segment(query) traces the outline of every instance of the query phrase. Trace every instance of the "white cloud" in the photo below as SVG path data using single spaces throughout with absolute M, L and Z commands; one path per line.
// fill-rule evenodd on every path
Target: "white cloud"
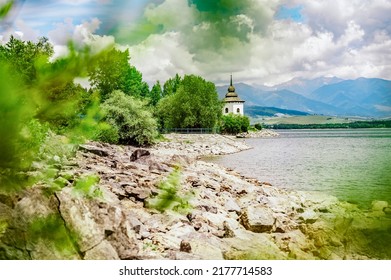
M 88 45 L 91 49 L 92 53 L 96 53 L 101 51 L 107 47 L 115 44 L 115 40 L 113 36 L 101 36 L 94 34 L 99 28 L 101 23 L 99 19 L 95 18 L 90 21 L 86 21 L 80 24 L 74 25 L 72 18 L 66 18 L 63 23 L 57 24 L 56 28 L 48 33 L 49 39 L 53 44 L 55 53 L 53 59 L 68 54 L 67 44 L 71 41 L 78 47 L 82 47 Z
M 391 79 L 391 42 L 390 38 L 391 30 L 391 1 L 383 0 L 367 1 L 363 0 L 315 1 L 294 0 L 288 1 L 273 1 L 253 0 L 247 1 L 254 5 L 244 13 L 230 18 L 235 28 L 248 27 L 245 39 L 236 36 L 218 38 L 222 47 L 215 48 L 198 41 L 208 39 L 203 32 L 210 32 L 213 27 L 207 20 L 199 22 L 199 12 L 194 7 L 182 6 L 180 14 L 174 5 L 183 5 L 187 1 L 167 0 L 159 6 L 150 6 L 144 16 L 152 23 L 163 24 L 166 29 L 160 34 L 155 34 L 133 48 L 133 63 L 144 72 L 144 77 L 152 82 L 157 79 L 164 80 L 177 72 L 196 73 L 216 82 L 226 81 L 229 73 L 233 72 L 238 81 L 273 84 L 286 81 L 296 76 L 307 78 L 314 78 L 318 76 L 339 76 L 343 78 L 376 77 Z M 290 20 L 274 20 L 273 15 L 280 3 L 294 7 L 300 6 L 304 20 L 301 24 Z
M 162 35 L 151 35 L 146 41 L 139 45 L 135 46 L 122 46 L 123 49 L 130 48 L 131 64 L 136 66 L 143 74 L 143 77 L 147 79 L 149 83 L 153 83 L 157 80 L 164 81 L 173 76 L 177 73 L 181 75 L 192 73 L 201 74 L 196 63 L 193 59 L 193 55 L 188 52 L 180 43 L 180 35 L 176 32 L 169 32 Z
M 176 74 L 197 74 L 218 83 L 227 81 L 230 73 L 234 74 L 236 81 L 273 84 L 286 81 L 294 77 L 339 76 L 343 78 L 356 78 L 361 76 L 391 79 L 391 0 L 348 0 L 326 1 L 284 0 L 245 0 L 236 5 L 248 4 L 247 8 L 240 5 L 241 11 L 218 19 L 212 18 L 184 0 L 155 1 L 145 8 L 143 20 L 161 28 L 154 34 L 147 34 L 140 43 L 133 45 L 124 43 L 123 48 L 130 47 L 131 63 L 138 68 L 149 83 L 153 83 L 157 80 L 163 81 Z M 115 43 L 114 36 L 97 36 L 97 32 L 102 25 L 101 20 L 94 18 L 80 23 L 79 16 L 87 13 L 87 6 L 97 2 L 106 3 L 111 2 L 106 0 L 57 0 L 56 3 L 78 5 L 77 9 L 62 11 L 51 4 L 42 12 L 42 7 L 28 5 L 29 14 L 43 13 L 45 17 L 58 18 L 69 17 L 62 22 L 56 24 L 48 34 L 50 39 L 55 45 L 56 56 L 66 53 L 66 43 L 71 39 L 79 45 L 90 44 L 95 52 Z M 23 39 L 36 37 L 43 21 L 18 21 L 13 31 L 18 31 Z M 291 7 L 299 7 L 303 15 L 303 21 L 299 23 L 292 20 L 275 20 L 274 15 L 280 5 Z M 139 9 L 124 10 L 118 16 L 118 20 L 126 21 L 124 25 L 135 26 L 133 13 Z M 130 29 L 124 29 L 121 33 L 125 38 Z M 75 17 L 70 16 L 70 11 L 75 11 Z M 123 7 L 129 7 L 127 2 Z M 4 38 L 8 33 L 2 33 Z

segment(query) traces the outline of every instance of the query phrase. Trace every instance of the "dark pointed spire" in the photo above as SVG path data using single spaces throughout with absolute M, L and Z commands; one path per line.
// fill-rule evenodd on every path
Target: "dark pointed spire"
M 230 93 L 236 96 L 235 89 L 234 85 L 233 87 L 232 75 L 231 73 L 230 80 L 230 86 L 228 88 L 228 93 Z

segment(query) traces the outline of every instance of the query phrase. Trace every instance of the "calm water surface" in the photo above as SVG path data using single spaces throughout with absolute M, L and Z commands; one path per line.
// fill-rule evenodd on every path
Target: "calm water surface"
M 341 130 L 336 129 L 332 130 L 279 130 L 280 137 L 268 138 L 249 139 L 245 142 L 254 148 L 253 149 L 235 154 L 213 158 L 211 161 L 234 169 L 247 176 L 255 177 L 259 180 L 269 182 L 274 186 L 298 190 L 326 192 L 336 196 L 340 199 L 359 204 L 363 207 L 368 207 L 373 200 L 385 200 L 391 203 L 391 129 L 367 129 Z

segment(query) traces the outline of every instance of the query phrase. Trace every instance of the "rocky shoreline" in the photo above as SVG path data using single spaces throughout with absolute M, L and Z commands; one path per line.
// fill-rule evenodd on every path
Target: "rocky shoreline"
M 117 146 L 91 142 L 80 146 L 75 158 L 52 171 L 57 173 L 52 182 L 42 182 L 27 190 L 16 199 L 0 198 L 0 220 L 7 221 L 8 227 L 0 232 L 0 259 L 216 259 L 391 259 L 391 209 L 387 202 L 375 201 L 371 210 L 363 211 L 352 205 L 327 195 L 288 191 L 254 179 L 245 177 L 232 170 L 201 160 L 204 156 L 232 153 L 251 148 L 240 138 L 218 135 L 191 135 L 171 134 L 165 135 L 166 139 L 152 147 L 141 149 L 129 146 Z M 55 228 L 39 228 L 37 218 L 46 221 L 50 221 Z M 53 235 L 40 236 L 54 229 L 55 241 L 47 242 Z M 164 203 L 164 209 L 156 206 L 167 197 L 172 203 Z

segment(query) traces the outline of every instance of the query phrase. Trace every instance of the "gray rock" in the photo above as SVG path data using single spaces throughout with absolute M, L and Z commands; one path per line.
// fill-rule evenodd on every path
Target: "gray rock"
M 90 250 L 88 250 L 85 254 L 84 259 L 87 260 L 119 260 L 119 257 L 116 251 L 113 247 L 108 241 L 105 240 Z
M 310 209 L 308 209 L 299 215 L 299 220 L 304 221 L 302 222 L 311 224 L 317 221 L 319 217 L 317 213 Z
M 273 229 L 273 226 L 275 222 L 274 214 L 271 209 L 261 205 L 251 206 L 247 207 L 241 216 L 241 223 L 246 229 L 256 233 L 269 232 Z
M 225 209 L 230 212 L 235 212 L 240 213 L 241 211 L 241 209 L 237 203 L 233 198 L 227 198 L 227 199 L 224 206 L 225 206 Z
M 93 202 L 78 196 L 73 193 L 71 188 L 65 188 L 57 194 L 57 196 L 60 202 L 60 213 L 68 228 L 75 230 L 79 237 L 77 241 L 81 251 L 85 252 L 98 245 L 105 237 L 105 229 L 113 231 L 113 221 L 108 216 L 108 212 L 104 213 L 105 208 L 94 208 Z M 102 227 L 97 221 L 98 218 L 102 224 L 109 228 Z
M 144 149 L 137 149 L 131 154 L 130 159 L 130 161 L 135 161 L 142 157 L 147 156 L 151 155 L 150 154 L 150 152 L 148 150 Z
M 90 145 L 79 145 L 79 150 L 86 152 L 92 153 L 99 156 L 104 157 L 105 157 L 109 156 L 109 152 L 105 149 Z

